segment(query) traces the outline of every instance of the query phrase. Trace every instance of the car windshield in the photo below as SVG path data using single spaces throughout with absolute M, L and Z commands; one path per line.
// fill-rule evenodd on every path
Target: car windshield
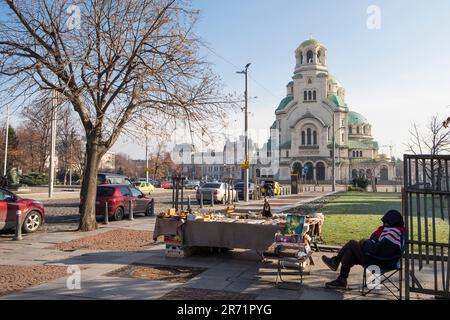
M 108 197 L 113 195 L 114 193 L 114 188 L 108 187 L 101 187 L 97 188 L 97 197 Z
M 216 189 L 220 189 L 221 185 L 220 183 L 207 183 L 203 185 L 202 188 L 209 188 Z

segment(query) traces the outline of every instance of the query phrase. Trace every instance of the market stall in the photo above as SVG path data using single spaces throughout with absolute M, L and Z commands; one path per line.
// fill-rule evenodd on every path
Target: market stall
M 288 214 L 281 214 L 265 217 L 260 213 L 253 213 L 243 214 L 234 212 L 233 208 L 229 208 L 225 214 L 210 211 L 201 213 L 197 212 L 190 214 L 173 210 L 158 215 L 153 236 L 155 241 L 159 236 L 163 236 L 166 244 L 166 257 L 184 257 L 192 254 L 192 248 L 199 247 L 255 250 L 262 255 L 276 240 L 276 236 L 285 233 L 293 234 L 297 233 L 301 236 L 295 239 L 299 243 L 309 243 L 319 236 L 323 222 L 323 215 L 317 214 L 302 221 L 300 230 L 295 230 L 298 223 L 287 218 Z M 288 219 L 288 225 L 285 224 Z

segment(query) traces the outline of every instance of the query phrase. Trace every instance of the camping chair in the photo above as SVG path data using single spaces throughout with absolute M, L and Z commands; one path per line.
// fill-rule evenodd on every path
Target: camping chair
M 384 287 L 398 300 L 402 300 L 402 292 L 403 270 L 403 266 L 402 259 L 405 253 L 406 248 L 405 235 L 406 234 L 402 234 L 402 238 L 401 243 L 402 244 L 401 251 L 402 253 L 399 259 L 394 268 L 390 269 L 386 269 L 380 268 L 380 274 L 379 278 L 380 284 Z M 367 283 L 367 268 L 370 266 L 364 266 L 363 277 L 362 292 L 362 296 L 365 296 L 377 288 L 373 288 L 366 291 Z M 392 277 L 398 273 L 399 279 L 398 284 L 393 281 Z M 380 261 L 386 260 L 390 260 L 393 258 L 387 258 L 377 257 L 371 256 Z M 373 276 L 377 277 L 376 275 Z M 389 283 L 391 286 L 390 288 Z
M 276 283 L 278 286 L 278 282 L 285 282 L 282 278 L 282 270 L 285 269 L 294 270 L 298 271 L 300 278 L 300 286 L 303 282 L 303 275 L 308 259 L 310 259 L 312 254 L 312 250 L 306 251 L 303 241 L 303 232 L 306 216 L 288 215 L 286 224 L 284 234 L 288 236 L 292 234 L 292 231 L 298 238 L 297 243 L 283 243 L 278 245 L 275 251 L 278 257 L 277 268 L 277 274 Z M 296 251 L 293 257 L 292 255 L 292 251 Z

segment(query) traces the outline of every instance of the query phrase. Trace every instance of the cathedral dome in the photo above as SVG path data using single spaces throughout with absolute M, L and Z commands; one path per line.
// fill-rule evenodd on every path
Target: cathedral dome
M 310 39 L 305 41 L 300 45 L 300 48 L 304 48 L 308 46 L 322 46 L 322 45 L 318 40 L 314 39 Z
M 348 121 L 350 125 L 358 125 L 369 124 L 368 120 L 362 115 L 356 112 L 352 111 L 351 110 L 348 114 Z

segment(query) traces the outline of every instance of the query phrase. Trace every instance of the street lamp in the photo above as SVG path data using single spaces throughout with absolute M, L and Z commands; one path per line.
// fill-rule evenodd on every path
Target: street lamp
M 333 182 L 332 191 L 335 192 L 336 190 L 335 171 L 336 161 L 335 152 L 336 150 L 335 145 L 336 147 L 335 137 L 336 133 L 342 129 L 346 130 L 345 129 L 344 125 L 333 132 L 333 160 L 332 158 L 333 163 L 332 174 L 333 178 Z M 333 116 L 333 129 L 334 127 L 334 114 Z
M 244 74 L 245 76 L 245 106 L 244 110 L 245 114 L 245 164 L 247 165 L 249 163 L 248 146 L 248 69 L 252 63 L 248 63 L 243 71 L 239 71 L 236 73 L 240 74 Z M 249 168 L 246 166 L 244 172 L 244 201 L 248 203 L 249 197 L 249 192 L 248 188 L 249 182 Z
M 3 175 L 6 176 L 7 172 L 7 161 L 8 153 L 8 149 L 9 125 L 9 104 L 7 107 L 6 119 L 5 138 L 5 147 L 4 158 L 4 162 Z

